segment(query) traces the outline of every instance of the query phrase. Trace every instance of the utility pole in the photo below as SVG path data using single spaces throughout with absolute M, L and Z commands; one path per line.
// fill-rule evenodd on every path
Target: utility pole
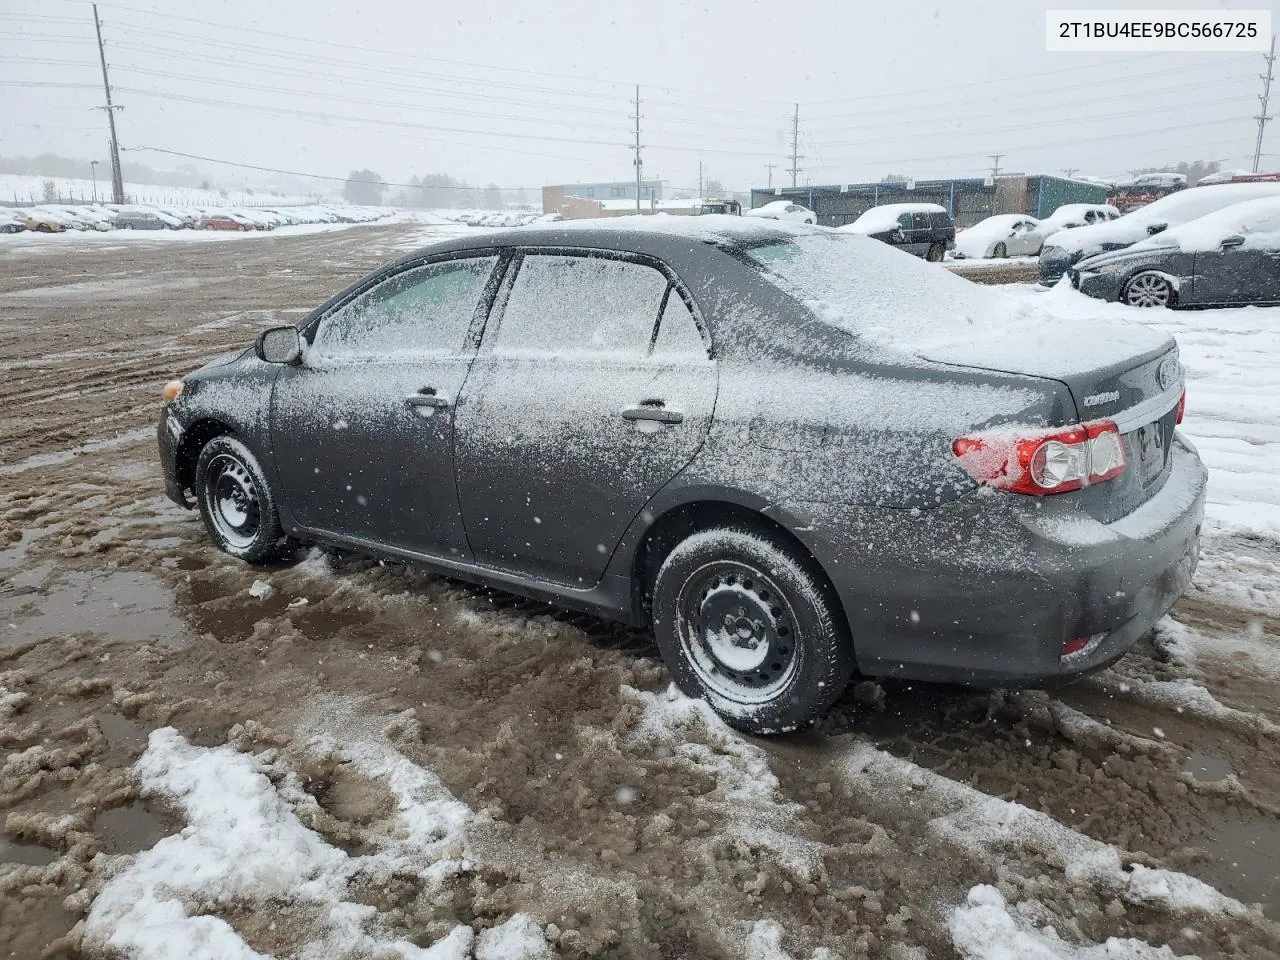
M 799 108 L 798 102 L 794 106 L 792 137 L 791 164 L 790 170 L 792 187 L 797 186 L 797 175 L 800 170 L 798 166 L 798 160 L 802 158 L 798 153 Z
M 1074 175 L 1080 168 L 1069 167 L 1071 168 L 1063 168 L 1062 172 L 1065 174 L 1066 178 L 1070 179 L 1074 177 Z
M 1265 58 L 1267 65 L 1267 73 L 1259 76 L 1264 82 L 1263 92 L 1260 96 L 1261 106 L 1260 114 L 1254 118 L 1258 120 L 1258 131 L 1252 169 L 1255 174 L 1259 172 L 1264 132 L 1266 124 L 1272 117 L 1268 116 L 1269 99 L 1274 65 L 1276 58 L 1276 34 L 1273 35 L 1269 53 Z
M 700 201 L 703 197 L 703 164 L 701 160 L 698 161 L 698 198 Z
M 99 18 L 96 2 L 92 6 L 105 91 L 106 104 L 103 108 L 107 114 L 110 132 L 110 156 L 112 164 L 112 187 L 113 203 L 120 204 L 125 203 L 123 181 L 119 153 L 119 146 L 114 116 L 115 111 L 123 107 L 113 105 Z
M 772 173 L 773 169 L 777 166 L 777 164 L 771 163 L 765 165 L 767 169 L 768 177 L 767 187 L 772 190 Z
M 96 205 L 98 198 L 96 190 L 96 167 L 100 161 L 96 160 L 90 160 L 92 184 L 93 186 L 93 201 Z
M 635 88 L 634 112 L 634 155 L 633 162 L 635 167 L 636 183 L 636 212 L 638 216 L 641 212 L 641 192 L 642 170 L 640 135 L 640 121 L 641 117 L 640 110 L 640 88 L 638 83 Z
M 988 155 L 993 162 L 992 173 L 991 175 L 993 180 L 998 177 L 999 169 L 999 161 L 1006 155 L 999 153 L 992 155 Z

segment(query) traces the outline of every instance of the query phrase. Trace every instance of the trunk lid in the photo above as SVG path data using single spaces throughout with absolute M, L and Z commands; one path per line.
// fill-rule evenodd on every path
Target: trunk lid
M 1106 324 L 1080 322 L 1074 336 L 1038 330 L 1034 351 L 1014 341 L 1002 343 L 979 337 L 963 342 L 936 342 L 923 347 L 919 355 L 931 361 L 973 368 L 1036 376 L 1065 383 L 1074 401 L 1080 422 L 1108 418 L 1118 425 L 1127 463 L 1124 473 L 1112 479 L 1062 496 L 1070 499 L 1097 521 L 1110 522 L 1123 517 L 1159 491 L 1171 467 L 1170 450 L 1183 378 L 1176 345 L 1171 337 L 1138 327 L 1148 337 L 1140 338 L 1126 326 L 1118 343 Z

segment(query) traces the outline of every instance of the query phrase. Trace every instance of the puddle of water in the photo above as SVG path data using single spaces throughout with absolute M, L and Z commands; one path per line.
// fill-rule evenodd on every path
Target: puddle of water
M 1272 919 L 1280 915 L 1280 823 L 1268 820 L 1238 821 L 1220 821 L 1207 834 L 1192 842 L 1210 853 L 1214 859 L 1204 864 L 1202 878 L 1227 894 L 1247 903 L 1261 903 Z
M 23 590 L 0 596 L 0 616 L 15 627 L 5 632 L 3 642 L 23 642 L 76 632 L 91 632 L 110 637 L 168 641 L 174 645 L 186 634 L 183 625 L 171 612 L 171 594 L 161 580 L 149 574 L 138 572 L 113 572 L 105 573 L 67 572 L 34 590 Z
M 102 842 L 104 851 L 111 854 L 136 853 L 151 847 L 162 838 L 177 831 L 179 826 L 170 815 L 144 801 L 125 806 L 107 809 L 98 814 L 94 821 L 93 831 Z
M 23 529 L 19 541 L 4 549 L 0 549 L 0 570 L 9 569 L 19 565 L 26 557 L 29 546 L 38 534 L 33 529 Z
M 1190 774 L 1197 780 L 1203 782 L 1211 782 L 1220 781 L 1236 773 L 1229 763 L 1222 758 L 1206 751 L 1196 751 L 1191 754 L 1182 766 L 1182 771 Z
M 122 749 L 131 752 L 140 752 L 146 745 L 150 729 L 144 725 L 115 713 L 106 712 L 94 714 L 107 740 L 110 747 Z
M 11 840 L 0 833 L 0 863 L 10 863 L 26 865 L 45 866 L 52 862 L 58 855 L 56 851 L 36 843 Z

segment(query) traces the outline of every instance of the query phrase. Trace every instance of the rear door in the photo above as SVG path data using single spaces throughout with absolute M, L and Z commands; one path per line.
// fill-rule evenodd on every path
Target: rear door
M 1244 244 L 1223 246 L 1216 251 L 1195 253 L 1193 302 L 1197 304 L 1251 304 L 1280 303 L 1280 233 L 1248 235 Z
M 470 332 L 486 302 L 486 289 L 499 258 L 491 254 L 417 265 L 392 274 L 319 320 L 302 363 L 283 368 L 275 384 L 272 407 L 272 443 L 285 500 L 298 524 L 337 536 L 457 559 L 470 557 L 457 501 L 453 459 L 454 407 L 475 352 Z
M 927 254 L 934 241 L 933 226 L 928 212 L 914 212 L 910 214 L 910 227 L 908 231 L 908 244 L 906 248 L 909 252 L 922 257 Z
M 527 251 L 504 283 L 457 411 L 457 484 L 469 542 L 479 563 L 585 589 L 598 582 L 621 535 L 646 502 L 692 460 L 708 432 L 717 391 L 717 370 L 690 302 L 673 276 L 658 263 L 600 251 Z

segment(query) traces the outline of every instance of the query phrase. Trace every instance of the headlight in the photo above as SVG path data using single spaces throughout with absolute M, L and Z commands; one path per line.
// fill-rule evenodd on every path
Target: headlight
M 183 391 L 184 387 L 183 381 L 179 379 L 175 379 L 166 383 L 163 389 L 163 394 L 166 402 L 171 403 L 177 399 Z

